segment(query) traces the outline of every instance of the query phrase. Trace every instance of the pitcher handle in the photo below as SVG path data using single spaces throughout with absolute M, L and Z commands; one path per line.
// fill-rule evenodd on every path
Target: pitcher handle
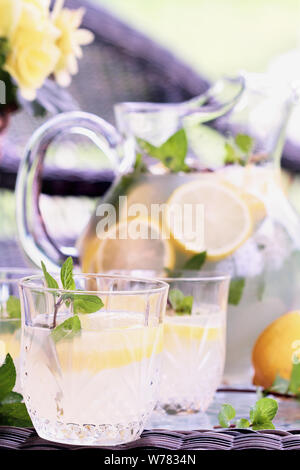
M 65 135 L 80 134 L 90 139 L 108 158 L 112 163 L 117 174 L 124 170 L 129 163 L 125 157 L 121 162 L 118 153 L 118 148 L 121 143 L 121 136 L 114 127 L 96 115 L 79 111 L 60 114 L 49 120 L 34 132 L 26 147 L 24 156 L 19 169 L 16 186 L 16 212 L 18 235 L 21 245 L 26 255 L 35 265 L 40 266 L 42 260 L 50 270 L 55 271 L 67 256 L 72 256 L 75 263 L 78 263 L 78 254 L 75 247 L 64 247 L 64 253 L 54 242 L 47 231 L 39 206 L 39 200 L 42 184 L 42 173 L 43 165 L 49 145 L 59 136 Z

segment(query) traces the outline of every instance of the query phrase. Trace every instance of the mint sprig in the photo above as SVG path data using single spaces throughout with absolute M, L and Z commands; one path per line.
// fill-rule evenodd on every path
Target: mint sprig
M 283 378 L 278 374 L 277 374 L 273 383 L 270 388 L 264 391 L 265 394 L 271 393 L 275 393 L 294 396 L 300 399 L 300 362 L 294 361 L 293 364 L 291 374 L 289 380 Z
M 6 309 L 7 313 L 10 318 L 21 318 L 21 309 L 20 302 L 19 298 L 18 298 L 14 296 L 9 296 L 9 297 L 6 303 Z
M 200 270 L 205 262 L 206 258 L 206 250 L 195 255 L 185 262 L 183 269 L 188 270 Z
M 184 129 L 180 129 L 175 133 L 167 140 L 161 146 L 157 147 L 142 139 L 138 138 L 137 140 L 140 147 L 142 151 L 154 158 L 160 161 L 168 168 L 173 172 L 186 171 L 188 170 L 188 166 L 186 165 L 185 160 L 187 153 L 188 147 L 188 143 L 186 135 Z
M 219 413 L 218 418 L 220 426 L 225 428 L 233 426 L 239 428 L 247 428 L 251 427 L 253 430 L 266 429 L 276 429 L 272 421 L 275 417 L 278 410 L 278 404 L 276 400 L 269 398 L 260 398 L 250 410 L 250 415 L 249 420 L 245 418 L 238 419 L 235 423 L 231 423 L 236 415 L 236 411 L 231 405 L 227 404 L 223 404 Z
M 53 322 L 51 335 L 54 341 L 57 342 L 64 338 L 67 339 L 71 339 L 80 332 L 81 328 L 80 320 L 77 314 L 88 314 L 93 313 L 101 309 L 104 305 L 101 299 L 97 295 L 81 294 L 69 292 L 60 295 L 54 292 L 55 297 L 59 296 L 54 306 Z M 70 291 L 77 289 L 75 283 L 73 276 L 73 261 L 70 256 L 64 263 L 61 268 L 60 277 L 63 288 Z M 68 308 L 72 304 L 74 316 L 68 318 L 63 322 L 57 326 L 56 323 L 58 310 L 64 303 Z M 45 278 L 46 284 L 49 288 L 59 289 L 58 282 L 48 273 L 43 261 L 42 263 L 42 267 Z
M 245 281 L 246 282 L 244 278 L 235 278 L 237 279 L 233 279 L 230 281 L 229 292 L 228 302 L 229 304 L 237 306 L 240 302 L 241 301 L 245 285 Z
M 16 370 L 10 354 L 7 354 L 4 362 L 0 368 L 0 425 L 27 427 L 31 427 L 32 423 L 24 403 L 22 403 L 23 399 L 22 395 L 13 391 L 16 379 Z
M 238 164 L 244 167 L 248 162 L 254 145 L 254 141 L 252 137 L 246 134 L 238 133 L 233 140 L 229 139 L 225 144 L 225 153 L 224 164 Z
M 178 289 L 172 289 L 169 293 L 169 300 L 173 309 L 174 309 L 175 313 L 179 315 L 183 315 L 186 314 L 191 315 L 192 311 L 193 301 L 193 296 L 184 296 L 184 294 Z

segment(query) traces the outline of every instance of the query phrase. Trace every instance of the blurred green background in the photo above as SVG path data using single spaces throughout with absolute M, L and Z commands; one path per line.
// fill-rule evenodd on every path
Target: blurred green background
M 160 42 L 208 77 L 213 79 L 225 73 L 234 73 L 241 69 L 246 69 L 250 71 L 262 71 L 273 56 L 277 55 L 299 45 L 300 39 L 300 0 L 94 0 L 119 15 L 136 28 Z

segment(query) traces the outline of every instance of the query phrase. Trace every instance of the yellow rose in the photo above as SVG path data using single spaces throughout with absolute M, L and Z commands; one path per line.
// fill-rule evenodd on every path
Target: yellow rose
M 0 37 L 9 38 L 14 31 L 16 27 L 20 17 L 22 8 L 22 0 L 0 0 Z
M 55 68 L 54 74 L 57 82 L 62 86 L 68 86 L 71 81 L 71 75 L 78 73 L 78 68 L 77 59 L 82 58 L 82 53 L 81 46 L 86 45 L 92 42 L 94 37 L 92 33 L 85 29 L 79 29 L 84 13 L 84 9 L 82 8 L 76 10 L 62 9 L 63 1 L 61 0 L 57 0 L 54 8 L 52 17 L 55 25 L 61 33 L 56 43 L 56 44 L 60 51 L 60 56 Z
M 18 24 L 10 38 L 10 47 L 11 51 L 6 61 L 5 68 L 16 81 L 24 98 L 31 100 L 35 98 L 36 94 L 36 90 L 40 88 L 47 77 L 53 72 L 61 53 L 55 43 L 60 34 L 59 30 L 52 24 L 47 8 L 48 2 L 43 0 L 23 0 L 23 5 Z

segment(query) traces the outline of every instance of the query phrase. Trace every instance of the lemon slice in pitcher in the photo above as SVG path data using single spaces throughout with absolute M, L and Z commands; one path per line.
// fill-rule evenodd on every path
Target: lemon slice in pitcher
M 216 180 L 211 181 L 199 179 L 185 184 L 179 187 L 173 192 L 168 201 L 168 208 L 165 221 L 166 225 L 177 245 L 183 252 L 198 253 L 205 250 L 207 253 L 207 259 L 213 261 L 221 259 L 226 257 L 232 253 L 241 245 L 245 242 L 252 232 L 253 223 L 250 210 L 247 203 L 238 193 L 227 186 Z M 196 234 L 192 236 L 185 230 L 178 231 L 179 226 L 176 222 L 176 217 L 172 216 L 173 208 L 183 207 L 187 204 L 194 206 L 198 204 L 203 206 L 204 213 L 203 222 L 204 240 Z
M 137 219 L 123 221 L 111 228 L 104 236 L 100 242 L 96 256 L 95 262 L 97 271 L 122 270 L 140 269 L 161 271 L 166 267 L 172 270 L 175 260 L 174 251 L 170 242 L 165 236 L 159 225 L 145 218 L 135 218 Z

